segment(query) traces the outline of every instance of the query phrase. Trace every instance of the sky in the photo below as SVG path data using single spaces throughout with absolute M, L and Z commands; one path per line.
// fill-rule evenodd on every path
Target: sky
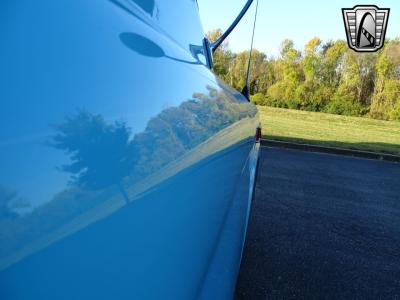
M 293 39 L 296 49 L 303 49 L 306 42 L 315 36 L 320 37 L 324 43 L 329 40 L 346 39 L 341 8 L 351 8 L 356 5 L 363 4 L 373 4 L 381 8 L 391 8 L 390 12 L 386 36 L 388 38 L 400 37 L 400 0 L 381 0 L 362 2 L 357 1 L 335 0 L 326 1 L 320 0 L 305 0 L 301 1 L 279 0 L 259 0 L 257 22 L 254 40 L 254 47 L 270 56 L 278 56 L 280 43 L 286 38 Z M 217 28 L 225 29 L 230 25 L 247 0 L 198 0 L 200 15 L 205 32 Z M 251 36 L 256 0 L 252 6 L 239 24 L 228 38 L 230 49 L 236 52 L 242 51 L 250 48 Z

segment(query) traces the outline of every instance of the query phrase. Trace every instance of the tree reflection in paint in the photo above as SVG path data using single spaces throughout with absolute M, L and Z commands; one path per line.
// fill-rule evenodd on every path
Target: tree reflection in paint
M 206 140 L 224 128 L 243 118 L 255 116 L 256 111 L 243 102 L 229 100 L 225 94 L 209 87 L 207 95 L 199 93 L 194 95 L 192 99 L 184 102 L 179 106 L 167 108 L 149 121 L 144 131 L 137 134 L 130 140 L 130 130 L 123 122 L 107 123 L 102 116 L 92 114 L 88 112 L 80 112 L 66 118 L 64 122 L 55 126 L 57 133 L 52 139 L 52 145 L 57 149 L 62 150 L 70 156 L 71 164 L 62 166 L 61 170 L 71 173 L 71 182 L 82 188 L 97 190 L 116 184 L 118 185 L 126 201 L 130 202 L 123 185 L 124 178 L 129 177 L 131 183 L 139 180 L 156 171 Z
M 130 131 L 123 122 L 116 122 L 113 124 L 107 124 L 102 116 L 93 114 L 83 111 L 73 116 L 68 116 L 63 123 L 54 126 L 57 132 L 52 138 L 51 144 L 57 149 L 62 150 L 68 154 L 72 160 L 71 164 L 62 166 L 61 169 L 72 174 L 72 183 L 84 188 L 93 189 L 101 189 L 114 184 L 118 185 L 123 196 L 126 202 L 130 202 L 122 183 L 122 179 L 129 174 L 134 163 L 134 156 L 132 152 L 132 146 L 129 141 Z
M 132 139 L 130 130 L 124 122 L 107 122 L 103 116 L 85 111 L 79 111 L 68 116 L 52 128 L 56 131 L 50 137 L 47 145 L 68 154 L 70 163 L 62 166 L 56 166 L 63 172 L 67 172 L 71 175 L 69 187 L 55 195 L 52 200 L 17 218 L 9 218 L 4 215 L 0 219 L 0 231 L 5 233 L 0 238 L 0 269 L 5 266 L 37 249 L 36 246 L 30 249 L 29 244 L 42 241 L 45 246 L 58 238 L 57 232 L 72 232 L 97 220 L 98 216 L 106 216 L 122 206 L 115 196 L 122 193 L 126 203 L 135 196 L 134 186 L 159 172 L 170 163 L 177 161 L 192 149 L 195 153 L 198 147 L 232 125 L 246 118 L 252 119 L 257 113 L 256 107 L 241 100 L 236 101 L 223 90 L 219 90 L 209 87 L 207 93 L 197 93 L 189 100 L 182 102 L 179 106 L 166 108 L 148 122 L 145 131 L 135 134 Z M 182 166 L 182 170 L 189 167 L 199 160 L 192 160 Z M 13 194 L 3 192 L 0 198 L 11 199 Z M 15 257 L 14 253 L 21 253 Z

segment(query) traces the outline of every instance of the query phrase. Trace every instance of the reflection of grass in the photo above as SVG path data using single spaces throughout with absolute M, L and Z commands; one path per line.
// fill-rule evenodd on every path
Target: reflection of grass
M 264 137 L 277 140 L 304 142 L 312 144 L 323 145 L 361 150 L 377 152 L 385 152 L 400 155 L 400 122 L 394 121 L 384 121 L 367 118 L 342 116 L 329 114 L 268 107 L 259 107 L 261 123 L 262 123 Z
M 175 160 L 171 162 L 150 176 L 132 185 L 126 184 L 126 189 L 131 201 L 138 199 L 146 192 L 162 182 L 203 159 L 212 155 L 234 144 L 252 137 L 258 122 L 258 115 L 254 118 L 245 118 L 227 127 Z M 13 249 L 12 253 L 0 258 L 0 270 L 16 262 L 24 257 L 44 248 L 52 243 L 77 231 L 96 221 L 109 215 L 125 205 L 124 201 L 116 188 L 110 188 L 104 198 L 92 208 L 82 212 L 65 224 L 54 226 L 51 232 L 44 232 L 40 237 L 28 242 L 24 240 L 29 232 L 22 232 L 19 236 L 11 235 L 10 239 L 19 238 L 23 239 L 22 245 L 17 249 Z M 48 221 L 48 215 L 43 217 L 39 220 L 35 220 L 40 222 L 44 220 Z M 8 229 L 11 232 L 13 225 L 9 224 Z M 1 243 L 7 242 L 3 240 Z M 27 220 L 20 220 L 24 222 Z

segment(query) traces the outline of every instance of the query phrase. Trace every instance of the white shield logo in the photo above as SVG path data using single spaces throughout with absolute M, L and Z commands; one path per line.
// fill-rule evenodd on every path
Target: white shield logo
M 376 51 L 383 47 L 388 19 L 390 10 L 389 8 L 385 8 L 381 9 L 373 5 L 358 5 L 352 8 L 346 8 L 342 9 L 348 44 L 350 48 L 358 52 L 371 52 Z

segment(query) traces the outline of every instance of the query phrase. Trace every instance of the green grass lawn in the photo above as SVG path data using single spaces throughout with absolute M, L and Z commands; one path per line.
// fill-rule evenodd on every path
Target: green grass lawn
M 388 153 L 400 155 L 400 122 L 396 121 L 384 121 L 360 117 L 352 117 L 321 113 L 259 106 L 261 125 L 262 123 L 263 137 L 276 140 L 293 141 L 304 143 L 331 146 L 377 152 Z

